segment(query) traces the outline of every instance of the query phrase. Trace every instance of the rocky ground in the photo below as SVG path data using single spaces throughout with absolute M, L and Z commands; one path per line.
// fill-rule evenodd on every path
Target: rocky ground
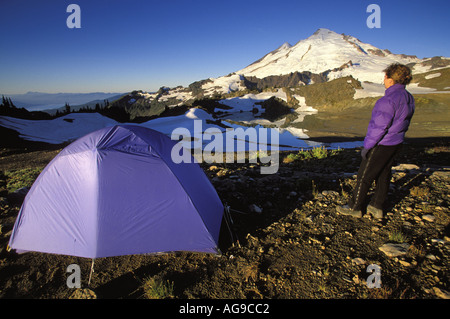
M 1 149 L 0 157 L 0 298 L 133 298 L 214 299 L 223 298 L 252 299 L 335 299 L 361 298 L 414 299 L 450 299 L 449 269 L 450 249 L 450 171 L 449 162 L 450 142 L 446 140 L 411 140 L 398 157 L 393 173 L 388 212 L 383 220 L 374 220 L 368 213 L 359 219 L 336 214 L 336 206 L 345 203 L 353 186 L 360 160 L 360 149 L 350 149 L 332 153 L 327 151 L 323 158 L 297 158 L 284 161 L 276 174 L 261 175 L 259 164 L 230 164 L 202 165 L 222 200 L 230 206 L 235 242 L 231 242 L 228 228 L 223 226 L 220 245 L 223 253 L 219 256 L 186 252 L 152 256 L 138 255 L 96 259 L 91 281 L 88 287 L 91 261 L 83 258 L 36 253 L 19 255 L 6 249 L 13 225 L 20 207 L 20 196 L 12 189 L 30 185 L 41 169 L 58 153 L 59 149 Z M 82 289 L 67 288 L 67 266 L 75 263 L 81 267 Z M 281 159 L 285 159 L 288 154 L 282 154 Z M 370 288 L 371 284 L 380 288 Z

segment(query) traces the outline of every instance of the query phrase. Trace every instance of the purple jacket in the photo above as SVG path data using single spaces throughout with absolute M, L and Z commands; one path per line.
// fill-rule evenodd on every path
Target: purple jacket
M 399 84 L 394 84 L 385 91 L 385 96 L 379 99 L 373 108 L 372 115 L 364 142 L 364 148 L 370 149 L 377 145 L 397 145 L 403 143 L 405 134 L 409 127 L 411 119 L 415 110 L 415 104 L 413 96 L 405 89 L 405 85 Z

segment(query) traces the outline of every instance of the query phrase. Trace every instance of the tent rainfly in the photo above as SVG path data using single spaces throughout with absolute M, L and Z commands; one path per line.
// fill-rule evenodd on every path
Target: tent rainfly
M 197 162 L 175 164 L 171 158 L 171 151 L 176 142 L 160 132 L 137 125 L 118 125 L 98 130 L 75 141 L 62 150 L 45 168 L 36 180 L 25 198 L 11 234 L 9 246 L 19 252 L 33 251 L 91 258 L 162 252 L 183 251 L 218 253 L 218 241 L 224 208 L 214 188 Z

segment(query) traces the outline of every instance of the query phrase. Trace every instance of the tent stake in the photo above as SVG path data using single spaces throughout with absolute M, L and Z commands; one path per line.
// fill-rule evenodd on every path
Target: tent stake
M 90 274 L 89 276 L 88 287 L 90 286 L 91 278 L 92 274 L 94 270 L 94 260 L 96 259 L 92 259 Z

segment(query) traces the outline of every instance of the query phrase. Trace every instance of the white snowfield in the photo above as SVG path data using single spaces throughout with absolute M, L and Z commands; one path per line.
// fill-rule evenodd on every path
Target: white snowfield
M 116 125 L 116 121 L 96 113 L 74 113 L 50 120 L 27 120 L 4 116 L 0 116 L 0 125 L 18 132 L 23 139 L 33 141 L 43 142 L 53 144 L 58 144 L 74 140 L 98 129 L 105 127 Z
M 227 129 L 217 124 L 222 124 L 240 134 L 246 135 L 243 140 L 245 140 L 244 149 L 234 149 L 234 151 L 244 151 L 250 149 L 248 136 L 252 133 L 260 134 L 265 132 L 266 144 L 262 145 L 261 138 L 257 135 L 258 148 L 283 150 L 309 148 L 322 145 L 322 144 L 306 140 L 308 137 L 303 130 L 291 128 L 285 129 L 275 129 L 279 134 L 277 143 L 272 143 L 269 130 L 265 131 L 263 126 L 247 127 L 222 121 L 212 124 L 214 120 L 211 115 L 200 109 L 192 108 L 183 115 L 159 118 L 139 124 L 129 123 L 135 125 L 140 125 L 161 132 L 170 137 L 176 132 L 182 132 L 187 137 L 198 137 L 200 133 L 202 137 L 202 147 L 208 145 L 212 140 L 217 138 L 225 141 Z M 73 113 L 51 120 L 31 120 L 19 119 L 0 115 L 0 125 L 18 131 L 21 137 L 27 140 L 56 144 L 73 141 L 89 133 L 102 128 L 113 126 L 120 123 L 96 113 Z M 328 146 L 332 148 L 359 147 L 361 142 L 353 143 L 335 143 Z M 212 138 L 204 136 L 209 135 L 208 131 L 213 132 L 216 136 Z M 190 147 L 183 142 L 183 146 Z M 240 139 L 239 135 L 236 139 Z

